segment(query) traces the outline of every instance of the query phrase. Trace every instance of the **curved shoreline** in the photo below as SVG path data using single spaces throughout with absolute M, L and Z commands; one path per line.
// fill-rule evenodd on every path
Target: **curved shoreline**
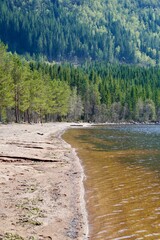
M 79 186 L 80 192 L 79 196 L 80 200 L 80 205 L 82 216 L 82 220 L 84 228 L 83 231 L 83 236 L 81 236 L 80 240 L 88 240 L 89 238 L 89 228 L 88 217 L 88 213 L 86 208 L 85 195 L 84 180 L 86 176 L 85 177 L 84 169 L 82 165 L 81 161 L 76 152 L 76 149 L 71 146 L 68 142 L 63 139 L 63 134 L 68 130 L 75 127 L 82 127 L 81 123 L 80 125 L 76 124 L 74 127 L 72 123 L 70 126 L 61 132 L 60 132 L 59 136 L 63 142 L 64 141 L 68 145 L 72 152 L 73 158 L 74 161 L 75 159 L 75 163 L 77 166 L 79 170 L 80 168 L 80 177 L 81 175 L 79 182 Z M 83 126 L 87 127 L 91 125 L 89 124 L 84 124 Z
M 81 182 L 80 183 L 81 187 L 80 185 L 81 189 L 80 187 L 81 191 L 79 192 L 81 192 L 80 196 L 81 210 L 83 214 L 83 221 L 86 227 L 86 237 L 85 235 L 84 240 L 90 239 L 89 238 L 89 230 L 88 217 L 88 213 L 86 209 L 85 195 L 84 180 L 86 176 L 85 176 L 83 167 L 81 163 L 81 161 L 78 157 L 76 152 L 74 148 L 73 150 L 74 154 L 77 159 L 79 166 L 82 170 Z
M 80 204 L 82 216 L 82 221 L 84 224 L 84 237 L 83 235 L 82 239 L 85 240 L 89 239 L 89 229 L 88 218 L 88 214 L 86 208 L 85 195 L 84 180 L 86 176 L 85 175 L 83 167 L 81 163 L 81 161 L 79 157 L 77 155 L 75 148 L 74 148 L 68 143 L 67 143 L 72 150 L 72 152 L 74 160 L 76 160 L 75 162 L 80 170 L 81 177 L 79 183 L 80 187 L 79 185 L 80 191 Z M 63 140 L 62 136 L 64 133 L 64 131 L 61 135 L 62 140 L 66 142 L 67 141 Z
M 1 223 L 0 230 L 0 234 L 3 238 L 7 234 L 16 235 L 21 236 L 23 240 L 28 240 L 32 237 L 37 240 L 67 240 L 71 239 L 84 240 L 88 240 L 88 220 L 84 196 L 85 192 L 83 182 L 85 177 L 83 168 L 75 150 L 66 142 L 62 138 L 62 134 L 69 128 L 74 127 L 73 123 L 48 123 L 46 124 L 35 124 L 31 125 L 27 124 L 18 124 L 0 125 L 0 193 L 2 197 L 0 216 Z M 34 161 L 35 159 L 39 161 Z

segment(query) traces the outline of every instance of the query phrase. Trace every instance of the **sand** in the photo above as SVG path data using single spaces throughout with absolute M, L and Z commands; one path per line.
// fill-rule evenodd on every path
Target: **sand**
M 48 123 L 46 124 L 18 124 L 0 125 L 0 239 L 4 239 L 47 240 L 67 240 L 71 239 L 84 240 L 88 239 L 88 228 L 87 215 L 85 207 L 83 182 L 84 174 L 82 167 L 74 149 L 61 138 L 62 133 L 73 124 L 67 123 Z

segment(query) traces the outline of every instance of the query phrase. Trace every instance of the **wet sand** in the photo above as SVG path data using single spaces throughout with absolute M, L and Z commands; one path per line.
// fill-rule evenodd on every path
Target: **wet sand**
M 47 240 L 67 240 L 71 239 L 84 240 L 88 239 L 88 230 L 87 215 L 85 207 L 83 182 L 84 174 L 82 167 L 74 149 L 61 138 L 62 133 L 73 124 L 67 123 L 49 123 L 47 124 L 35 124 L 31 125 L 27 124 L 18 124 L 0 125 L 0 194 L 1 198 L 0 203 L 0 239 L 4 239 Z

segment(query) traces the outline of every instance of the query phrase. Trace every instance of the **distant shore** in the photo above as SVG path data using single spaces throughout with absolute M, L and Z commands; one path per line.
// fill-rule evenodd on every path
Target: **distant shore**
M 0 210 L 0 234 L 1 238 L 9 239 L 16 236 L 16 239 L 33 240 L 67 240 L 71 239 L 84 240 L 88 239 L 88 229 L 87 214 L 85 206 L 83 181 L 84 175 L 83 169 L 77 156 L 74 149 L 61 138 L 61 136 L 65 130 L 71 127 L 82 126 L 82 124 L 66 123 L 48 123 L 44 124 L 18 124 L 0 125 L 0 193 L 1 197 Z M 84 127 L 90 124 L 83 124 Z

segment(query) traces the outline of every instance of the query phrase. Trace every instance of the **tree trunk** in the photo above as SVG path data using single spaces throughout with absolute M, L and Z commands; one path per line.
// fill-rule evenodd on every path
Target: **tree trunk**
M 30 118 L 29 109 L 27 109 L 27 118 L 29 124 L 30 122 Z

